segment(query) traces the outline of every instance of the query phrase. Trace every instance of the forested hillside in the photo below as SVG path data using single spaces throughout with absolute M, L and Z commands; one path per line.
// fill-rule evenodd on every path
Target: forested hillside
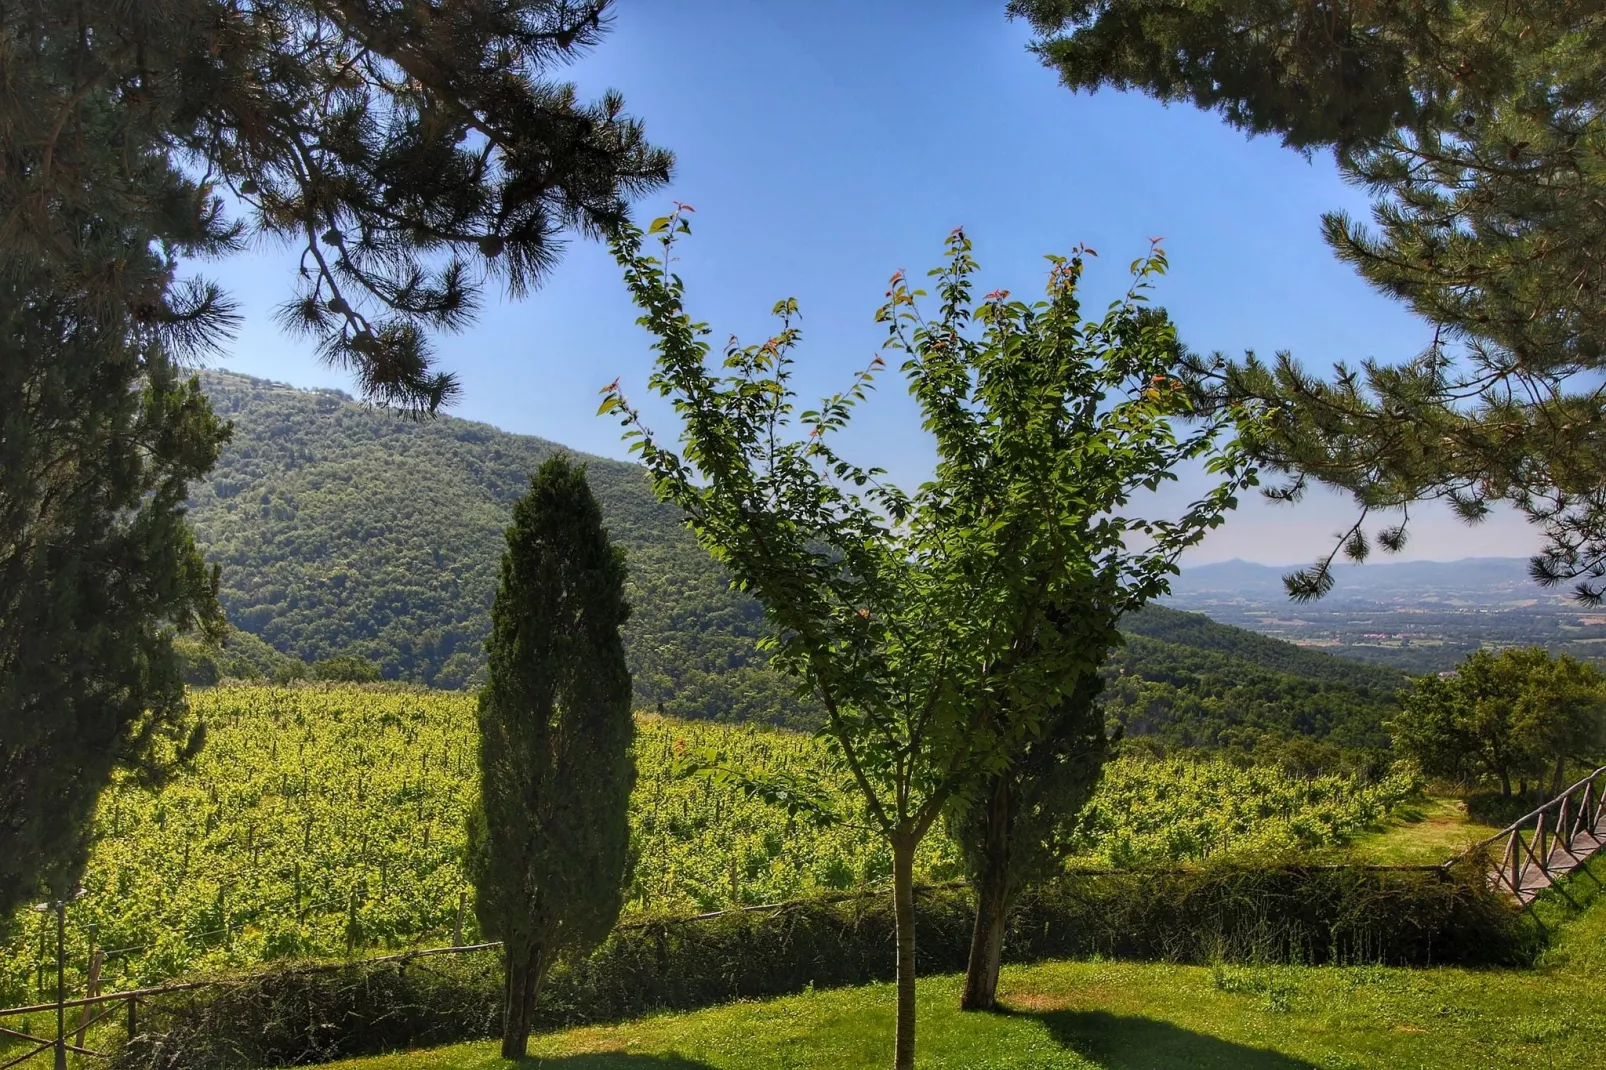
M 275 651 L 308 662 L 349 653 L 373 660 L 385 676 L 455 689 L 474 680 L 483 663 L 482 643 L 510 508 L 536 466 L 559 445 L 453 418 L 419 420 L 355 403 L 337 392 L 300 390 L 230 373 L 207 370 L 202 385 L 235 431 L 210 480 L 196 489 L 191 513 L 201 544 L 222 569 L 223 601 L 237 629 L 235 664 L 267 666 Z M 1242 744 L 1244 734 L 1307 735 L 1355 746 L 1381 744 L 1379 725 L 1403 679 L 1389 670 L 1358 665 L 1184 613 L 1153 607 L 1130 620 L 1131 641 L 1112 666 L 1109 705 L 1131 734 L 1152 734 L 1176 744 Z M 613 535 L 629 552 L 632 616 L 626 635 L 639 706 L 687 717 L 814 727 L 815 713 L 754 648 L 764 624 L 756 603 L 729 590 L 722 572 L 669 511 L 657 503 L 637 466 L 588 456 L 588 472 Z
M 454 689 L 470 681 L 484 664 L 482 646 L 511 504 L 527 487 L 527 475 L 559 445 L 454 418 L 420 420 L 350 401 L 336 392 L 299 390 L 239 375 L 209 370 L 201 378 L 216 410 L 233 423 L 234 434 L 208 482 L 195 490 L 191 518 L 208 557 L 222 566 L 222 598 L 231 622 L 282 652 L 307 661 L 348 653 L 374 660 L 385 676 Z M 628 549 L 633 617 L 626 630 L 639 705 L 700 717 L 717 708 L 729 719 L 797 723 L 805 719 L 787 681 L 767 669 L 752 649 L 763 623 L 756 604 L 729 591 L 721 571 L 669 511 L 657 504 L 639 467 L 587 456 L 589 478 L 602 504 L 613 537 Z

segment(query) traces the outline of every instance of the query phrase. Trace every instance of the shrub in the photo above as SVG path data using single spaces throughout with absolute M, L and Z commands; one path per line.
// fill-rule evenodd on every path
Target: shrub
M 1200 963 L 1524 964 L 1540 951 L 1540 937 L 1470 867 L 1449 871 L 1242 862 L 1153 871 L 1074 873 L 1025 895 L 1012 919 L 1005 959 L 1020 962 L 1091 955 Z M 500 1029 L 501 975 L 493 953 L 330 967 L 292 965 L 153 1001 L 159 1027 L 128 1046 L 117 1063 L 120 1070 L 214 1070 L 303 1064 L 368 1053 L 494 1036 Z M 777 908 L 731 912 L 708 918 L 663 918 L 623 925 L 590 958 L 554 967 L 535 1015 L 538 1029 L 622 1018 L 890 979 L 895 928 L 889 896 L 880 892 L 803 900 Z M 973 915 L 969 892 L 957 886 L 922 888 L 918 897 L 920 963 L 926 973 L 956 972 L 965 965 Z

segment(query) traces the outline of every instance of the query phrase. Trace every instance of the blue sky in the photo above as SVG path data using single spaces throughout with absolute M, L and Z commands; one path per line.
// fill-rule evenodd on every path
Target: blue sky
M 1086 285 L 1096 299 L 1124 289 L 1126 265 L 1162 235 L 1172 268 L 1155 293 L 1194 350 L 1290 352 L 1310 364 L 1411 356 L 1428 341 L 1427 328 L 1335 261 L 1319 237 L 1319 213 L 1336 207 L 1364 215 L 1366 200 L 1339 180 L 1327 158 L 1305 159 L 1269 139 L 1249 140 L 1211 115 L 1124 94 L 1072 95 L 1026 51 L 1028 28 L 1004 18 L 1002 0 L 773 3 L 619 0 L 612 35 L 568 72 L 587 97 L 618 88 L 653 140 L 677 153 L 675 182 L 637 208 L 646 220 L 679 199 L 696 207 L 693 238 L 680 249 L 693 312 L 712 325 L 715 339 L 765 337 L 775 300 L 796 295 L 803 309 L 799 385 L 806 397 L 832 391 L 874 354 L 881 334 L 871 317 L 895 268 L 917 276 L 937 263 L 945 234 L 962 224 L 974 241 L 984 290 L 1002 286 L 1021 296 L 1041 290 L 1047 254 L 1087 243 L 1102 254 L 1090 267 Z M 652 355 L 607 250 L 577 239 L 543 288 L 517 304 L 492 297 L 473 328 L 440 340 L 441 364 L 460 376 L 465 394 L 452 413 L 607 456 L 624 457 L 617 424 L 594 416 L 600 388 L 616 378 L 641 402 Z M 346 373 L 320 365 L 308 346 L 279 332 L 270 312 L 288 293 L 294 260 L 272 246 L 201 267 L 240 299 L 247 321 L 221 366 L 301 386 L 351 387 Z M 1238 557 L 1274 564 L 1302 562 L 1329 548 L 1332 532 L 1352 518 L 1341 499 L 1314 494 L 1297 508 L 1249 502 L 1189 557 L 1198 562 Z M 849 439 L 852 454 L 913 485 L 930 463 L 915 411 L 895 378 L 888 377 Z M 1530 554 L 1538 542 L 1517 518 L 1506 515 L 1469 529 L 1440 511 L 1420 511 L 1405 559 Z M 648 404 L 649 422 L 661 431 L 672 428 L 663 411 Z

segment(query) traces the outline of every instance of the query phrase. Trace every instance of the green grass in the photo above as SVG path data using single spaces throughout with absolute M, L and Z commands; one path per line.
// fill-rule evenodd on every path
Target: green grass
M 1569 890 L 1582 913 L 1556 898 L 1540 910 L 1557 939 L 1538 967 L 1519 971 L 1450 968 L 1186 966 L 1097 961 L 1006 967 L 1000 989 L 1007 1013 L 966 1015 L 957 1011 L 958 976 L 932 977 L 920 982 L 919 1065 L 926 1070 L 1415 1070 L 1478 1070 L 1483 1067 L 1570 1068 L 1599 1065 L 1606 1046 L 1606 1010 L 1598 1000 L 1599 979 L 1606 971 L 1606 898 L 1599 896 L 1606 860 L 1596 860 Z M 562 1031 L 533 1038 L 527 1067 L 573 1070 L 878 1070 L 890 1060 L 893 987 L 881 984 Z M 490 1041 L 337 1063 L 334 1070 L 491 1070 L 510 1066 Z
M 1606 1043 L 1606 1020 L 1595 999 L 1594 973 L 1568 965 L 1526 972 L 1362 968 L 1211 968 L 1095 962 L 1050 964 L 1005 970 L 1002 990 L 1009 1014 L 963 1015 L 956 1010 L 958 977 L 932 978 L 922 983 L 919 1062 L 926 1070 L 1046 1070 L 1196 1068 L 1247 1070 L 1371 1067 L 1405 1068 L 1578 1067 L 1591 1064 Z M 532 1064 L 557 1070 L 854 1070 L 886 1065 L 892 1024 L 892 987 L 876 985 L 559 1033 L 534 1039 Z M 344 1070 L 484 1070 L 511 1065 L 498 1058 L 494 1042 L 339 1063 Z
M 1376 831 L 1356 838 L 1353 845 L 1366 858 L 1379 864 L 1394 865 L 1432 864 L 1446 861 L 1472 843 L 1490 837 L 1500 829 L 1469 818 L 1466 802 L 1460 798 L 1427 796 L 1400 806 Z

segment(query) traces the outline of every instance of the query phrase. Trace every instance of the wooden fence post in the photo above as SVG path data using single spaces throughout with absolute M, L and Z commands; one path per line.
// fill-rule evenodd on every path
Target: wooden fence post
M 55 903 L 57 918 L 57 981 L 56 1012 L 57 1023 L 54 1056 L 55 1070 L 67 1070 L 65 1011 L 65 920 L 66 900 L 59 900 Z
M 91 955 L 85 995 L 90 998 L 98 997 L 100 993 L 100 976 L 103 960 L 103 950 L 96 948 Z M 85 1004 L 80 1010 L 78 1028 L 75 1042 L 77 1047 L 83 1048 L 85 1044 L 87 1024 L 91 1014 L 91 1004 Z

